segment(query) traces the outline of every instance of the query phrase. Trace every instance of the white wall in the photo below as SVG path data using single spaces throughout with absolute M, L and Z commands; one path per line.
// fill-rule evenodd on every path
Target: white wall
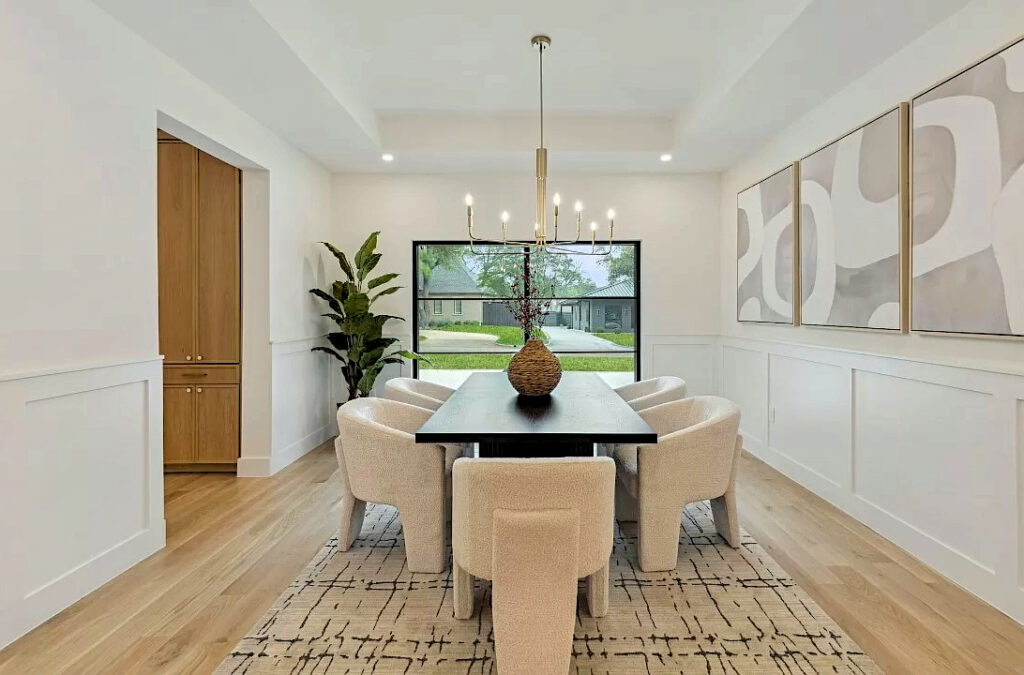
M 718 278 L 719 192 L 717 175 L 560 175 L 552 163 L 548 192 L 558 191 L 568 204 L 579 198 L 587 206 L 586 216 L 605 226 L 604 215 L 608 207 L 616 208 L 616 237 L 642 240 L 642 291 L 643 373 L 696 373 L 714 357 L 710 337 L 718 333 L 718 289 L 708 281 Z M 401 273 L 402 290 L 381 300 L 380 311 L 411 319 L 412 290 L 411 247 L 412 240 L 467 239 L 464 194 L 474 194 L 477 236 L 500 235 L 499 213 L 506 208 L 512 215 L 509 234 L 530 235 L 534 221 L 535 189 L 532 164 L 527 162 L 519 174 L 338 175 L 333 178 L 333 240 L 347 250 L 354 250 L 371 230 L 381 230 L 380 251 L 385 253 L 380 268 Z M 407 339 L 412 333 L 408 325 L 391 324 L 388 329 Z M 705 382 L 698 375 L 691 384 L 708 392 L 713 384 L 709 372 Z M 340 274 L 332 263 L 328 276 Z
M 1016 0 L 978 0 L 806 115 L 723 176 L 721 200 L 721 384 L 723 393 L 741 403 L 749 449 L 1017 619 L 1024 621 L 1024 433 L 1024 342 L 906 335 L 830 329 L 739 324 L 735 319 L 736 192 L 1015 39 L 1024 29 L 1024 4 Z
M 254 458 L 252 473 L 268 473 L 298 455 L 330 425 L 331 413 L 320 356 L 273 359 L 271 343 L 293 343 L 321 336 L 324 328 L 306 291 L 320 272 L 320 255 L 313 242 L 329 235 L 330 178 L 323 168 L 273 134 L 96 7 L 81 0 L 0 0 L 0 81 L 5 89 L 0 114 L 5 146 L 0 159 L 0 443 L 0 496 L 15 503 L 3 503 L 0 612 L 0 646 L 163 545 L 161 379 L 158 349 L 156 247 L 156 128 L 159 122 L 208 151 L 244 169 L 245 193 L 245 385 L 263 389 L 243 400 L 262 401 L 264 421 L 272 410 L 272 423 L 243 431 L 243 454 Z M 5 535 L 15 532 L 45 532 L 46 536 L 22 540 Z

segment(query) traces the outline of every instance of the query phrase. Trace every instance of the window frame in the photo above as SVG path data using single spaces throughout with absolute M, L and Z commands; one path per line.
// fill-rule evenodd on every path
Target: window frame
M 463 316 L 463 299 L 458 298 L 453 300 L 453 310 L 452 312 L 453 316 Z
M 443 299 L 437 298 L 432 299 L 431 314 L 433 316 L 438 316 L 443 315 Z
M 611 245 L 633 246 L 635 250 L 634 261 L 634 296 L 617 296 L 604 299 L 621 300 L 634 303 L 633 318 L 635 328 L 633 353 L 634 361 L 634 381 L 639 381 L 642 377 L 642 289 L 641 263 L 642 255 L 642 240 L 638 239 L 614 240 Z M 411 268 L 413 278 L 418 281 L 412 285 L 412 351 L 420 354 L 419 325 L 420 304 L 422 300 L 432 300 L 436 302 L 439 298 L 421 298 L 417 275 L 418 259 L 418 249 L 422 246 L 470 246 L 471 242 L 467 240 L 412 240 L 411 253 Z M 420 372 L 419 363 L 412 359 L 412 377 L 418 380 Z M 575 352 L 558 351 L 556 355 L 571 355 L 575 353 L 590 354 L 602 352 L 589 351 Z M 464 354 L 492 353 L 490 352 L 467 351 L 451 353 Z M 607 240 L 596 240 L 596 246 L 602 246 L 610 244 Z M 555 298 L 559 299 L 574 299 L 572 298 Z M 467 298 L 457 298 L 462 301 Z M 481 298 L 468 298 L 474 300 Z M 432 316 L 434 304 L 431 309 Z

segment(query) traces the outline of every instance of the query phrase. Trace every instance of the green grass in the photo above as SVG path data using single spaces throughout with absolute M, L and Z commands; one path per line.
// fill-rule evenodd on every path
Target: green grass
M 423 354 L 431 363 L 420 363 L 420 367 L 424 369 L 457 370 L 505 370 L 514 354 Z M 634 359 L 630 356 L 612 356 L 558 355 L 564 371 L 606 372 L 632 372 L 634 368 Z
M 467 324 L 452 324 L 441 327 L 430 327 L 426 330 L 494 335 L 498 337 L 497 344 L 507 346 L 523 346 L 523 334 L 520 328 L 512 326 L 479 325 Z M 547 342 L 547 337 L 542 334 L 541 339 Z M 421 336 L 421 340 L 426 339 Z
M 628 347 L 635 347 L 635 337 L 633 333 L 593 333 L 594 336 L 607 340 L 621 346 Z

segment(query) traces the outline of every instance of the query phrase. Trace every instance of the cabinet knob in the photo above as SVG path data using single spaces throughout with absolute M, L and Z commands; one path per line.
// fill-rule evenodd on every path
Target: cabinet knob
M 198 387 L 196 391 L 198 392 L 196 393 L 202 393 L 202 391 L 203 391 L 201 387 Z
M 192 356 L 190 355 L 186 355 L 185 358 L 186 361 L 190 361 L 192 360 Z
M 204 360 L 202 359 L 204 358 L 200 355 L 199 355 L 196 357 L 198 361 Z
M 191 393 L 192 389 L 191 387 L 187 387 L 186 389 L 186 393 Z

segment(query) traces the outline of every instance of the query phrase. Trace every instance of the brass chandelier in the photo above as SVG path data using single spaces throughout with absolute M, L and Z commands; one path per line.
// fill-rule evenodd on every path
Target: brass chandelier
M 553 231 L 550 239 L 548 235 L 547 218 L 547 150 L 544 146 L 543 73 L 543 54 L 552 42 L 549 36 L 536 34 L 531 40 L 531 44 L 537 48 L 539 56 L 540 132 L 540 146 L 536 150 L 536 216 L 532 240 L 508 240 L 508 224 L 510 217 L 508 211 L 503 211 L 500 216 L 502 235 L 500 239 L 477 237 L 474 230 L 474 201 L 471 193 L 465 196 L 468 232 L 471 250 L 475 253 L 484 253 L 475 248 L 476 244 L 498 245 L 517 250 L 500 250 L 496 253 L 512 254 L 557 253 L 580 255 L 608 255 L 611 251 L 614 232 L 614 209 L 607 210 L 608 234 L 606 243 L 599 247 L 597 243 L 598 224 L 595 220 L 590 223 L 590 248 L 578 247 L 568 248 L 581 243 L 583 215 L 583 203 L 578 200 L 574 202 L 575 222 L 575 238 L 559 239 L 559 210 L 561 198 L 557 192 L 552 196 L 553 212 Z

